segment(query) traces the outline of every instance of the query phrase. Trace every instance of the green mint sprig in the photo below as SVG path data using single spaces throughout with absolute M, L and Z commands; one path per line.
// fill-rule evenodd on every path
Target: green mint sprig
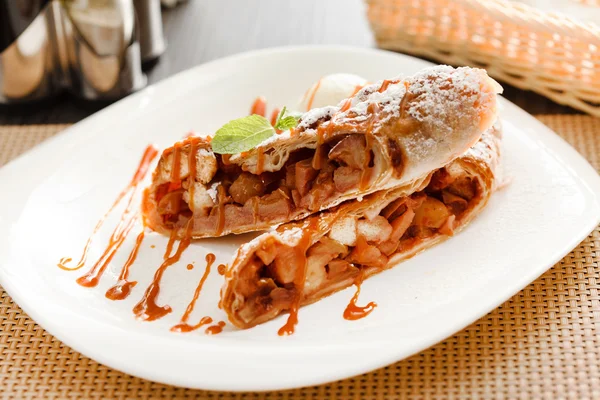
M 211 145 L 214 152 L 218 154 L 234 154 L 250 150 L 276 133 L 276 129 L 281 130 L 285 130 L 293 128 L 297 125 L 300 116 L 296 114 L 286 113 L 286 108 L 284 107 L 279 114 L 276 121 L 275 126 L 271 126 L 270 122 L 264 117 L 256 114 L 232 120 L 227 123 L 217 130 L 212 139 Z
M 283 130 L 287 130 L 296 127 L 301 116 L 301 114 L 287 112 L 285 105 L 280 112 L 276 120 L 274 127 L 276 129 Z

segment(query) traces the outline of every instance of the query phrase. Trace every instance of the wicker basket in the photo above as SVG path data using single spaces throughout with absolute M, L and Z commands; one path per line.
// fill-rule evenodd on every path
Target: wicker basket
M 585 23 L 563 15 L 544 12 L 526 5 L 508 1 L 496 0 L 367 0 L 369 21 L 380 47 L 423 56 L 449 64 L 479 66 L 487 69 L 490 75 L 520 88 L 535 91 L 550 98 L 559 103 L 571 106 L 600 117 L 600 27 L 592 23 Z M 580 3 L 596 3 L 589 0 L 574 0 Z

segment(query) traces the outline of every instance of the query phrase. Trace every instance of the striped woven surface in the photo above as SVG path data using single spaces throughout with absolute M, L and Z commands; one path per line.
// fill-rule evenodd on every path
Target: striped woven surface
M 143 380 L 103 366 L 68 347 L 43 330 L 12 301 L 9 295 L 0 288 L 0 399 L 49 398 L 119 398 L 283 399 L 293 400 L 332 399 L 336 400 L 357 399 L 600 399 L 600 229 L 597 229 L 562 260 L 539 278 L 499 307 L 452 337 L 416 355 L 385 368 L 358 377 L 320 386 L 288 391 L 260 393 L 222 393 L 183 389 Z M 584 116 L 553 116 L 538 117 L 563 137 L 587 158 L 596 169 L 600 169 L 600 119 Z M 0 165 L 63 129 L 64 125 L 40 126 L 0 126 Z

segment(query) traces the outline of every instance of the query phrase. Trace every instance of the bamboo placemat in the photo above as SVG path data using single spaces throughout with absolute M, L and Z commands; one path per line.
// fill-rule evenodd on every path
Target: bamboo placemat
M 0 398 L 9 399 L 40 398 L 131 398 L 280 399 L 296 400 L 329 399 L 339 400 L 357 399 L 600 399 L 600 228 L 594 232 L 567 256 L 538 279 L 501 306 L 452 337 L 410 358 L 387 367 L 358 377 L 330 384 L 289 391 L 262 393 L 218 393 L 177 388 L 140 379 L 103 366 L 76 352 L 52 337 L 27 316 L 0 287 Z M 589 160 L 596 169 L 600 169 L 600 119 L 584 116 L 553 116 L 538 117 L 568 141 Z M 0 127 L 0 165 L 62 129 L 64 125 Z

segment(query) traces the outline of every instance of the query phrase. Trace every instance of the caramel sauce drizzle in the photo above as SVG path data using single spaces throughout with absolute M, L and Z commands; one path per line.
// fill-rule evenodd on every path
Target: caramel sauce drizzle
M 374 302 L 369 302 L 366 306 L 362 307 L 356 305 L 356 303 L 360 294 L 360 290 L 364 277 L 364 270 L 360 269 L 359 273 L 354 282 L 354 284 L 357 288 L 355 293 L 344 311 L 343 315 L 344 319 L 349 320 L 357 320 L 365 317 L 369 315 L 378 305 Z
M 173 148 L 173 163 L 172 167 L 170 181 L 171 179 L 169 191 L 179 189 L 181 182 L 180 176 L 181 162 L 181 143 L 176 143 Z
M 356 85 L 353 92 L 350 96 L 351 97 L 353 97 L 365 86 L 361 85 Z
M 379 93 L 381 93 L 385 91 L 391 83 L 394 83 L 394 81 L 385 79 L 382 83 L 382 84 L 378 90 Z
M 371 155 L 371 148 L 372 144 L 371 141 L 371 135 L 369 131 L 365 135 L 365 154 L 364 159 L 365 159 L 361 173 L 359 183 L 359 190 L 365 190 L 369 182 L 370 174 L 370 170 L 369 166 Z
M 227 264 L 219 264 L 217 270 L 219 274 L 219 275 L 224 276 L 228 267 Z
M 212 323 L 212 319 L 209 317 L 203 317 L 196 326 L 188 324 L 188 320 L 193 310 L 201 292 L 204 284 L 210 273 L 211 267 L 216 259 L 215 255 L 212 253 L 208 253 L 205 258 L 206 262 L 206 266 L 205 271 L 195 291 L 192 299 L 188 305 L 179 323 L 171 328 L 171 331 L 176 332 L 189 332 L 197 329 L 204 325 Z
M 314 187 L 313 198 L 311 199 L 310 208 L 313 210 L 318 211 L 320 208 L 320 200 L 321 202 L 320 195 L 321 191 L 319 187 L 320 186 L 315 185 Z
M 311 235 L 316 228 L 317 222 L 317 218 L 311 218 L 308 226 L 303 229 L 303 235 L 296 246 L 289 248 L 289 251 L 294 252 L 296 265 L 294 283 L 296 294 L 291 307 L 287 321 L 278 331 L 279 336 L 289 335 L 293 334 L 295 330 L 295 326 L 298 322 L 298 312 L 301 301 L 303 297 L 303 292 L 305 283 L 307 266 L 307 258 L 306 254 L 311 244 Z
M 96 224 L 92 233 L 88 238 L 80 258 L 76 265 L 73 267 L 69 267 L 66 265 L 72 261 L 72 257 L 62 257 L 57 266 L 63 270 L 72 271 L 77 270 L 83 267 L 86 262 L 89 249 L 93 239 L 104 223 L 108 216 L 127 194 L 133 197 L 140 182 L 146 176 L 150 164 L 158 154 L 158 150 L 153 146 L 149 144 L 146 148 L 134 175 L 125 189 L 123 189 L 109 209 Z
M 164 273 L 168 267 L 179 261 L 184 251 L 188 248 L 191 243 L 191 234 L 194 222 L 194 217 L 192 213 L 191 218 L 187 221 L 182 239 L 179 242 L 174 254 L 172 254 L 175 241 L 179 232 L 176 228 L 172 230 L 163 258 L 163 262 L 156 271 L 152 281 L 146 290 L 141 300 L 137 303 L 133 309 L 134 314 L 140 319 L 147 321 L 151 321 L 162 317 L 172 311 L 171 307 L 167 305 L 163 306 L 159 306 L 156 302 L 160 289 L 160 282 Z M 193 189 L 195 180 L 196 168 L 196 155 L 198 140 L 190 140 L 190 152 L 188 158 L 188 188 L 190 195 L 190 201 L 193 201 Z M 180 184 L 180 176 L 181 144 L 174 146 L 173 153 L 173 163 L 171 181 Z
M 137 192 L 139 182 L 141 181 L 147 172 L 149 164 L 153 158 L 151 153 L 158 154 L 152 146 L 148 146 L 144 155 L 136 172 L 130 183 L 128 190 L 130 193 L 126 206 L 117 225 L 112 233 L 107 246 L 101 256 L 87 273 L 76 280 L 77 283 L 85 287 L 96 287 L 101 277 L 130 232 L 139 216 L 138 212 L 127 220 L 127 216 L 131 213 L 131 209 L 134 197 Z
M 256 114 L 265 117 L 266 115 L 266 99 L 260 95 L 254 102 L 252 106 L 250 111 L 250 115 Z M 257 152 L 256 175 L 260 175 L 263 172 L 265 159 L 264 149 L 258 146 Z M 280 108 L 276 108 L 271 112 L 270 123 L 273 127 L 275 125 L 277 118 L 280 112 Z M 282 132 L 281 130 L 277 129 L 276 132 L 278 134 Z M 223 160 L 225 165 L 228 163 Z M 219 235 L 221 232 L 218 232 Z
M 173 229 L 170 234 L 169 240 L 166 247 L 164 257 L 163 255 L 163 260 L 165 260 L 169 257 L 172 252 L 173 247 L 175 242 L 177 238 L 177 230 Z
M 191 218 L 186 225 L 184 236 L 179 242 L 178 246 L 174 254 L 170 256 L 171 251 L 173 247 L 173 243 L 176 237 L 176 230 L 174 229 L 169 240 L 165 253 L 163 262 L 155 273 L 152 281 L 145 291 L 141 300 L 134 306 L 133 311 L 137 318 L 146 321 L 152 321 L 163 317 L 172 311 L 170 305 L 159 306 L 156 302 L 160 289 L 160 282 L 164 273 L 168 267 L 179 261 L 183 253 L 189 246 L 191 242 L 191 230 L 193 221 Z
M 296 325 L 298 321 L 298 309 L 302 298 L 302 294 L 306 272 L 307 261 L 306 252 L 309 246 L 310 235 L 305 233 L 299 244 L 290 250 L 297 252 L 296 260 L 303 264 L 301 268 L 297 268 L 294 283 L 298 291 L 290 310 L 289 316 L 284 326 L 279 329 L 278 333 L 280 336 L 293 334 Z M 371 117 L 365 135 L 366 146 L 365 147 L 365 160 L 361 174 L 359 185 L 359 190 L 364 190 L 368 183 L 372 172 L 369 166 L 371 161 L 372 139 L 372 133 L 374 125 L 379 121 L 379 106 L 376 104 L 371 104 Z M 362 269 L 354 283 L 357 287 L 357 291 L 344 311 L 344 318 L 351 320 L 363 318 L 373 311 L 377 305 L 374 301 L 369 303 L 364 307 L 360 307 L 356 305 L 360 292 L 360 288 L 363 278 Z M 318 138 L 317 147 L 312 162 L 313 168 L 318 169 L 320 162 L 318 155 L 323 141 L 333 133 L 335 114 L 325 128 L 321 126 L 317 127 Z M 338 113 L 347 111 L 350 107 L 352 103 L 352 97 L 362 89 L 362 86 L 357 86 L 352 96 L 343 103 Z M 385 91 L 390 84 L 398 82 L 394 81 L 385 80 L 379 89 L 379 93 Z M 311 94 L 308 109 L 310 109 L 316 92 L 320 84 L 320 80 L 315 89 Z
M 262 147 L 258 147 L 257 150 L 257 155 L 256 174 L 259 175 L 263 173 L 264 167 L 265 157 L 264 150 Z
M 312 91 L 307 104 L 307 111 L 311 109 L 314 101 L 315 96 L 321 84 L 322 79 L 321 77 L 315 86 L 313 91 Z
M 225 212 L 224 205 L 226 197 L 226 192 L 225 188 L 220 184 L 217 188 L 217 204 L 218 202 L 217 210 L 218 216 L 217 220 L 216 233 L 217 237 L 221 235 L 223 231 L 225 222 Z
M 205 333 L 211 335 L 215 335 L 221 333 L 226 324 L 225 323 L 224 321 L 219 321 L 217 325 L 215 325 L 208 327 L 205 331 Z
M 192 270 L 194 267 L 194 265 L 192 264 L 188 264 L 186 267 L 187 270 Z
M 265 117 L 266 115 L 266 101 L 264 97 L 260 96 L 261 97 L 257 97 L 252 105 L 250 112 L 250 115 L 256 114 Z
M 137 213 L 127 220 L 139 182 L 145 177 L 150 164 L 157 154 L 157 150 L 152 146 L 148 146 L 130 183 L 119 195 L 110 208 L 96 225 L 84 248 L 81 258 L 75 267 L 70 268 L 65 265 L 73 260 L 69 257 L 63 257 L 58 265 L 61 269 L 75 270 L 84 266 L 93 237 L 99 230 L 107 217 L 122 200 L 129 194 L 127 206 L 111 236 L 104 252 L 89 272 L 76 281 L 81 285 L 89 287 L 97 285 L 101 276 L 133 227 L 139 215 Z M 187 221 L 184 234 L 176 249 L 175 253 L 171 255 L 177 236 L 177 229 L 173 230 L 166 247 L 163 262 L 156 271 L 141 300 L 135 305 L 133 312 L 140 319 L 150 321 L 161 318 L 172 311 L 170 305 L 158 306 L 156 301 L 160 291 L 160 282 L 164 273 L 168 267 L 179 261 L 183 253 L 190 246 L 193 217 Z M 289 250 L 296 252 L 296 275 L 294 281 L 297 292 L 286 323 L 277 331 L 280 336 L 292 334 L 298 321 L 298 311 L 303 295 L 307 265 L 306 253 L 310 244 L 310 232 L 314 227 L 314 219 L 305 230 L 299 243 Z M 108 290 L 104 296 L 113 300 L 121 300 L 127 297 L 137 282 L 127 280 L 131 266 L 135 261 L 144 238 L 143 229 L 137 236 L 135 245 L 121 271 L 117 284 Z M 187 321 L 194 308 L 215 259 L 214 254 L 210 253 L 206 256 L 206 269 L 187 308 L 179 324 L 170 329 L 174 332 L 188 332 L 214 322 L 207 316 L 202 318 L 197 325 L 189 325 Z M 357 290 L 344 312 L 344 318 L 351 320 L 359 319 L 368 315 L 377 305 L 372 301 L 363 308 L 356 305 L 363 277 L 362 269 L 355 282 Z M 365 167 L 362 172 L 360 185 L 361 189 L 368 177 L 371 147 L 370 135 L 374 124 L 378 121 L 378 106 L 374 103 L 371 118 L 366 134 L 366 148 Z M 182 143 L 178 143 L 173 148 L 173 163 L 171 174 L 170 190 L 178 190 L 181 186 L 181 151 Z M 190 199 L 193 200 L 196 165 L 196 157 L 197 141 L 190 140 L 191 150 L 188 160 L 189 174 L 188 178 Z M 320 154 L 323 137 L 332 134 L 334 124 L 330 123 L 325 129 L 319 129 L 318 143 L 313 160 L 313 167 L 320 170 L 321 162 Z M 266 116 L 266 103 L 263 97 L 258 97 L 252 106 L 251 114 Z M 224 209 L 221 202 L 218 210 L 217 233 L 222 234 L 224 222 Z M 225 325 L 224 320 L 206 329 L 206 334 L 219 334 Z M 257 157 L 257 172 L 261 174 L 264 164 L 264 153 L 260 148 Z M 313 101 L 321 82 L 320 79 L 311 94 L 308 104 L 308 109 L 312 108 Z M 353 102 L 349 97 L 342 106 L 339 112 L 347 111 Z M 271 116 L 271 125 L 275 123 L 280 110 L 274 109 Z M 225 275 L 227 267 L 224 263 L 218 266 L 218 274 Z M 218 195 L 221 199 L 226 196 L 224 188 L 218 187 Z M 386 80 L 378 91 L 383 92 L 391 82 Z M 357 86 L 351 98 L 363 87 Z M 223 162 L 228 163 L 228 157 L 223 156 Z M 187 268 L 192 269 L 194 265 L 188 264 Z
M 352 102 L 352 97 L 348 97 L 350 98 L 345 99 L 343 104 L 339 111 L 340 112 L 344 112 L 350 109 Z
M 380 112 L 378 104 L 373 103 L 368 107 L 370 108 L 371 116 L 367 130 L 365 133 L 365 159 L 361 173 L 359 184 L 359 190 L 364 190 L 368 185 L 371 175 L 371 168 L 369 168 L 369 164 L 371 160 L 372 139 L 372 135 L 373 127 L 379 120 L 378 112 Z
M 172 327 L 170 330 L 173 332 L 184 333 L 190 332 L 200 328 L 200 327 L 204 326 L 213 322 L 212 318 L 208 316 L 204 316 L 199 322 L 198 324 L 194 325 L 190 325 L 186 323 L 181 323 Z
M 318 170 L 322 169 L 323 165 L 322 165 L 323 141 L 322 135 L 317 135 L 317 145 L 311 163 L 312 168 L 316 170 Z
M 365 158 L 359 182 L 359 190 L 365 190 L 369 183 L 372 171 L 369 165 L 371 160 L 372 140 L 372 133 L 374 125 L 380 120 L 378 114 L 380 111 L 379 106 L 374 103 L 369 105 L 370 117 L 369 123 L 365 132 Z M 317 129 L 317 146 L 312 161 L 312 167 L 319 170 L 320 164 L 320 153 L 323 142 L 333 135 L 334 126 L 333 122 L 338 114 L 345 112 L 350 109 L 354 95 L 363 87 L 358 85 L 350 98 L 345 99 L 341 107 L 331 118 L 327 124 L 320 125 Z M 392 83 L 397 83 L 397 81 L 391 81 L 385 80 L 382 84 L 378 91 L 382 92 Z
M 128 220 L 127 224 L 123 227 L 124 220 L 122 219 L 111 235 L 108 245 L 101 256 L 94 265 L 90 271 L 75 280 L 80 285 L 86 287 L 96 287 L 101 277 L 133 227 L 138 217 L 137 214 Z
M 117 284 L 106 291 L 105 297 L 111 300 L 123 300 L 130 294 L 131 290 L 137 283 L 137 281 L 128 281 L 129 270 L 136 258 L 145 235 L 144 229 L 138 235 L 134 246 L 121 270 Z
M 197 157 L 196 159 L 198 142 L 196 141 L 191 141 L 190 147 L 190 151 L 188 159 L 188 186 L 189 200 L 189 204 L 194 204 L 194 189 L 195 178 L 197 167 Z M 194 208 L 193 205 L 191 208 L 193 213 Z M 192 217 L 193 220 L 193 214 Z
M 318 139 L 321 143 L 325 141 L 330 138 L 333 132 L 334 125 L 333 122 L 336 117 L 337 116 L 339 111 L 333 114 L 331 118 L 327 123 L 319 125 L 317 128 L 317 131 Z

